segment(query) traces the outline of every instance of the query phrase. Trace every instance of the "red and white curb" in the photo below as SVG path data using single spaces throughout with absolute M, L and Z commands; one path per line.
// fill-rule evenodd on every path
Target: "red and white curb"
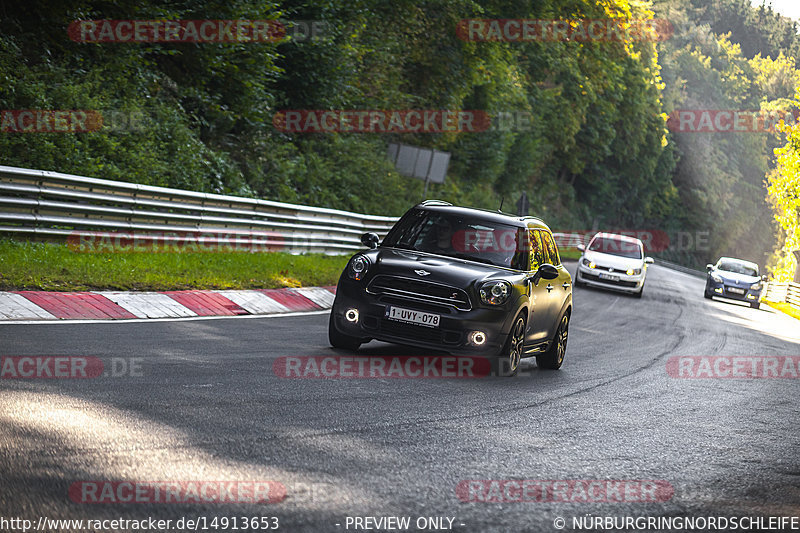
M 180 318 L 220 316 L 265 315 L 326 310 L 332 306 L 336 287 L 301 288 L 252 290 L 202 290 L 151 292 L 125 292 L 103 291 L 86 292 L 0 291 L 0 321 L 35 320 L 102 320 Z

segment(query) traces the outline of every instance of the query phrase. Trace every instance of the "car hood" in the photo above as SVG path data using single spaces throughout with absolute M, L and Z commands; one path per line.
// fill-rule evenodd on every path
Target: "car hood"
M 711 272 L 720 277 L 725 281 L 731 282 L 736 284 L 749 285 L 756 283 L 761 281 L 760 277 L 756 276 L 752 276 L 726 271 L 719 270 L 715 270 Z
M 490 265 L 486 265 L 456 258 L 452 258 L 406 250 L 390 248 L 378 249 L 374 261 L 376 267 L 372 275 L 386 275 L 399 276 L 445 284 L 465 288 L 475 282 L 487 279 L 500 278 L 507 279 L 514 276 L 519 276 L 523 273 Z
M 590 261 L 595 262 L 598 266 L 609 267 L 623 271 L 630 269 L 643 268 L 644 259 L 636 259 L 623 257 L 611 254 L 593 251 L 586 251 L 584 257 Z

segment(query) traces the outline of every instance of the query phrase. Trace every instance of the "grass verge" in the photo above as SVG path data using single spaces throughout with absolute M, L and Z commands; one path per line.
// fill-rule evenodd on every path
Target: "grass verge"
M 0 241 L 0 290 L 36 290 L 59 291 L 96 290 L 171 290 L 194 289 L 246 289 L 336 285 L 349 256 L 329 256 L 320 254 L 294 255 L 279 252 L 267 253 L 233 252 L 229 253 L 169 252 L 82 253 L 71 250 L 64 244 L 13 241 L 5 239 Z
M 576 248 L 559 248 L 559 255 L 562 260 L 579 260 L 583 252 L 582 252 Z
M 153 291 L 199 289 L 252 289 L 335 285 L 350 256 L 331 256 L 319 254 L 295 255 L 278 252 L 253 253 L 241 252 L 220 253 L 202 252 L 157 252 L 85 253 L 74 251 L 64 244 L 35 242 L 21 242 L 0 238 L 0 290 L 82 291 L 91 290 Z M 563 260 L 578 259 L 582 253 L 576 250 L 563 249 L 561 256 Z

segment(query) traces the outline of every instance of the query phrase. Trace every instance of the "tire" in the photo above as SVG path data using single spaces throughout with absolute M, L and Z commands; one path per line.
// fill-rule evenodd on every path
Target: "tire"
M 578 274 L 577 271 L 575 277 L 574 282 L 574 286 L 577 287 L 586 287 L 586 283 L 582 281 L 579 280 Z
M 525 329 L 526 322 L 524 316 L 521 314 L 517 316 L 509 334 L 507 341 L 497 359 L 497 373 L 499 376 L 512 377 L 518 374 L 524 343 Z
M 635 298 L 642 298 L 644 286 L 642 286 L 642 288 L 637 292 L 633 294 Z
M 569 319 L 569 315 L 565 314 L 562 317 L 550 347 L 546 353 L 536 357 L 538 366 L 543 369 L 557 370 L 562 366 L 566 350 L 568 337 Z
M 751 308 L 755 309 L 759 309 L 760 307 L 760 302 L 752 302 L 750 305 Z
M 355 351 L 359 348 L 362 343 L 360 338 L 347 335 L 339 332 L 334 323 L 334 311 L 332 310 L 330 315 L 328 333 L 330 343 L 334 348 Z
M 712 299 L 712 295 L 713 296 L 709 291 L 709 282 L 707 279 L 707 281 L 704 288 L 704 298 L 708 299 Z

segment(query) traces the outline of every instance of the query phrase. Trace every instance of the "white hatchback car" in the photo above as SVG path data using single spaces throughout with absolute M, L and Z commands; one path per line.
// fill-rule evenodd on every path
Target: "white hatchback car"
M 588 246 L 579 245 L 578 247 L 583 253 L 579 260 L 575 282 L 576 286 L 592 286 L 630 293 L 637 297 L 642 296 L 646 275 L 647 265 L 653 263 L 653 258 L 644 256 L 644 249 L 642 241 L 636 238 L 618 234 L 604 233 L 598 233 L 591 240 Z

